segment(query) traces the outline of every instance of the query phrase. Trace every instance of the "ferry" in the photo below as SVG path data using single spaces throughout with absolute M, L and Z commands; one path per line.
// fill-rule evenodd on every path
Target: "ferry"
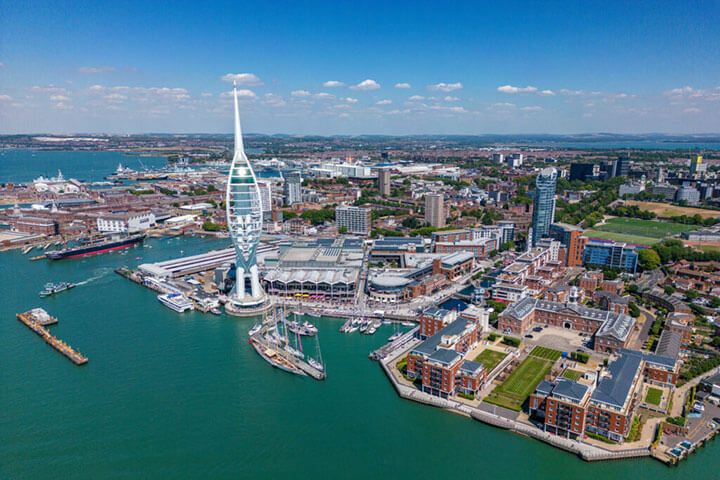
M 183 295 L 179 293 L 168 293 L 166 294 L 158 295 L 157 297 L 160 302 L 164 305 L 173 310 L 179 313 L 183 313 L 187 310 L 194 310 L 194 306 L 192 302 L 188 298 Z
M 101 238 L 100 240 L 88 241 L 77 246 L 59 250 L 49 251 L 45 253 L 46 258 L 53 260 L 59 260 L 63 259 L 76 258 L 104 253 L 110 251 L 127 248 L 143 241 L 146 238 L 144 234 L 132 235 L 118 239 Z
M 47 283 L 44 288 L 39 294 L 41 297 L 45 297 L 50 296 L 75 287 L 76 285 L 72 283 L 62 282 L 57 284 Z

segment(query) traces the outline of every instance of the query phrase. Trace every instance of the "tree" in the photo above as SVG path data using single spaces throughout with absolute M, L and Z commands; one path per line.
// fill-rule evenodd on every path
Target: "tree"
M 686 298 L 691 301 L 692 301 L 698 298 L 699 297 L 699 293 L 697 290 L 691 289 L 685 293 Z
M 664 287 L 664 291 L 666 295 L 671 295 L 677 290 L 671 285 L 665 285 Z
M 630 302 L 628 306 L 628 310 L 630 314 L 633 318 L 635 318 L 639 317 L 640 313 L 641 313 L 639 308 L 634 302 Z
M 346 226 L 342 226 L 338 229 L 338 233 L 341 234 L 346 234 L 348 230 Z
M 661 261 L 660 257 L 656 251 L 652 249 L 644 249 L 639 251 L 638 258 L 638 262 L 640 266 L 643 270 L 652 270 L 657 269 L 661 265 Z

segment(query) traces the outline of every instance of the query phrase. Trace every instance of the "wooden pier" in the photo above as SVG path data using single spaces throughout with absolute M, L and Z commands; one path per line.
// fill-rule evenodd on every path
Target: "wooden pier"
M 34 309 L 23 313 L 15 314 L 19 321 L 20 321 L 37 334 L 48 344 L 69 359 L 78 366 L 87 363 L 88 359 L 58 338 L 52 335 L 46 327 L 48 325 L 55 324 L 58 322 L 57 318 L 49 316 L 43 309 Z

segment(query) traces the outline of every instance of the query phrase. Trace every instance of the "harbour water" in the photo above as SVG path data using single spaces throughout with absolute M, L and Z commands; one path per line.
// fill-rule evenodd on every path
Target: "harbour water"
M 374 336 L 339 333 L 340 319 L 316 319 L 329 377 L 321 383 L 273 369 L 246 343 L 253 320 L 193 313 L 176 314 L 160 304 L 152 292 L 111 272 L 115 267 L 188 255 L 226 246 L 227 241 L 191 238 L 149 239 L 144 247 L 82 259 L 54 262 L 31 262 L 18 251 L 0 253 L 0 283 L 3 287 L 0 322 L 0 478 L 364 478 L 432 478 L 641 479 L 718 478 L 720 445 L 716 441 L 674 469 L 649 459 L 587 464 L 574 456 L 532 440 L 436 409 L 398 398 L 377 364 L 366 357 L 392 333 L 392 327 L 385 326 Z M 15 313 L 40 305 L 60 321 L 51 331 L 89 357 L 89 363 L 79 368 L 46 345 L 15 318 Z M 42 299 L 37 295 L 47 281 L 79 281 L 94 279 L 64 294 Z
M 105 176 L 113 173 L 119 163 L 128 168 L 139 170 L 157 168 L 164 166 L 166 162 L 165 157 L 157 156 L 143 156 L 127 155 L 120 152 L 53 151 L 37 151 L 21 149 L 0 150 L 0 183 L 11 182 L 18 183 L 31 181 L 39 176 L 54 177 L 60 169 L 65 178 L 74 178 L 90 182 L 95 181 L 103 181 Z

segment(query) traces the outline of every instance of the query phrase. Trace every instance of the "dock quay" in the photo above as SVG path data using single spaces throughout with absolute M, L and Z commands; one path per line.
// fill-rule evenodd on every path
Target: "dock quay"
M 45 342 L 79 366 L 88 362 L 87 358 L 59 339 L 50 333 L 46 326 L 52 325 L 58 323 L 57 318 L 51 316 L 44 310 L 40 308 L 36 308 L 25 312 L 16 314 L 16 318 L 42 338 Z

